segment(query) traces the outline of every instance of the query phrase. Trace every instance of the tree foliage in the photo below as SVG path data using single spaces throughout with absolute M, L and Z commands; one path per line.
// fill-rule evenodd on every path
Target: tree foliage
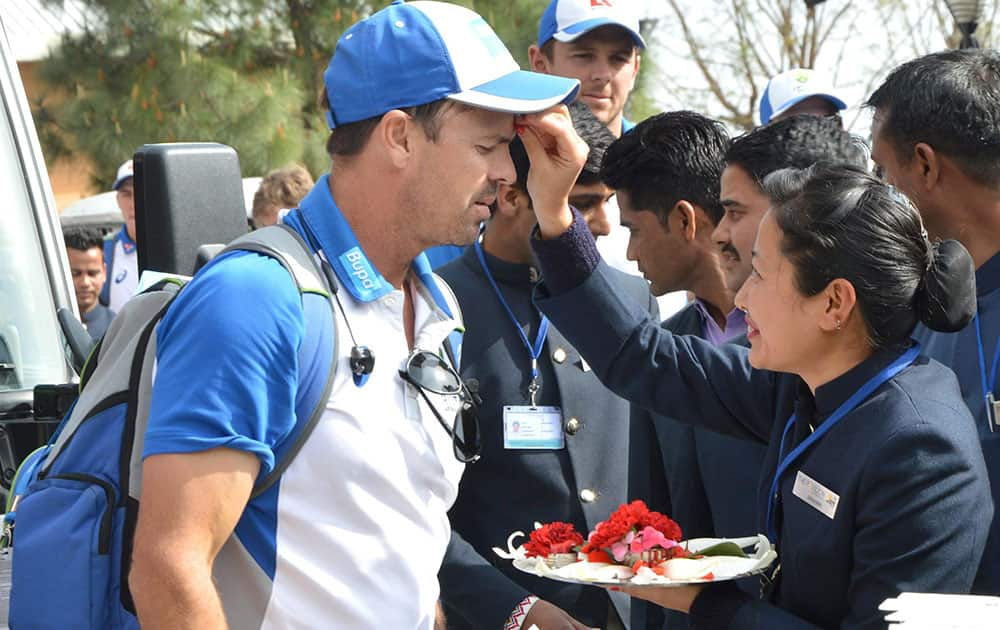
M 52 89 L 34 104 L 36 123 L 49 160 L 72 154 L 87 158 L 94 168 L 95 185 L 106 190 L 118 164 L 144 143 L 183 141 L 218 141 L 237 148 L 245 175 L 260 175 L 291 160 L 303 162 L 315 175 L 329 168 L 324 148 L 328 130 L 320 104 L 322 77 L 340 35 L 353 23 L 389 3 L 385 0 L 84 0 L 86 21 L 84 32 L 64 35 L 59 47 L 42 63 L 41 76 Z M 523 67 L 528 67 L 528 48 L 536 39 L 538 22 L 546 3 L 541 0 L 454 0 L 483 14 Z M 631 113 L 651 111 L 650 100 L 637 93 Z M 65 0 L 43 0 L 53 6 Z

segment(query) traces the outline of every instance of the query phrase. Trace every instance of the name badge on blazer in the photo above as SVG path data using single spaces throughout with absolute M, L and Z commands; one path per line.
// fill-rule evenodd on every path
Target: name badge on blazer
M 504 449 L 561 449 L 565 447 L 565 437 L 563 432 L 561 408 L 553 406 L 518 406 L 511 405 L 503 407 Z
M 801 471 L 798 470 L 793 488 L 793 494 L 829 518 L 834 519 L 840 497 L 835 493 Z

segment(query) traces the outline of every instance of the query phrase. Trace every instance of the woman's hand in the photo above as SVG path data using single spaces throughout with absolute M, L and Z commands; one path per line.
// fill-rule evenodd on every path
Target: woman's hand
M 568 206 L 569 195 L 588 156 L 589 148 L 576 132 L 567 108 L 563 104 L 540 113 L 519 116 L 516 124 L 531 165 L 526 184 L 538 221 L 542 239 L 557 237 L 572 225 L 573 217 Z

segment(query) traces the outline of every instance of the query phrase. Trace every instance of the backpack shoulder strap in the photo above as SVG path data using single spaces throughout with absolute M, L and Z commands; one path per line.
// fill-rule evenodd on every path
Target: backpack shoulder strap
M 335 313 L 331 294 L 336 288 L 329 285 L 312 250 L 298 233 L 290 227 L 280 224 L 251 232 L 230 243 L 219 255 L 238 250 L 254 252 L 274 258 L 289 272 L 303 297 L 306 335 L 299 352 L 299 387 L 308 399 L 297 405 L 296 426 L 284 443 L 280 445 L 273 470 L 255 485 L 250 498 L 255 498 L 268 490 L 288 467 L 308 439 L 323 413 L 335 379 L 338 355 Z M 307 304 L 308 293 L 325 297 L 326 307 L 321 310 Z M 320 375 L 327 376 L 322 387 L 305 379 L 316 379 Z

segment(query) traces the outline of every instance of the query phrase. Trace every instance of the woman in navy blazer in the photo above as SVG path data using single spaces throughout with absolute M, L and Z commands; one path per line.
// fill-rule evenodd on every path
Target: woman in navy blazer
M 760 528 L 777 545 L 780 569 L 759 600 L 726 583 L 670 589 L 633 588 L 631 594 L 689 614 L 695 628 L 885 628 L 880 602 L 903 591 L 968 592 L 981 557 L 993 511 L 985 468 L 975 428 L 951 370 L 919 355 L 909 335 L 919 320 L 935 330 L 956 330 L 968 322 L 976 309 L 972 261 L 958 242 L 929 243 L 916 209 L 892 188 L 854 167 L 838 166 L 776 173 L 764 184 L 775 203 L 760 225 L 753 255 L 753 272 L 735 299 L 746 312 L 751 350 L 733 345 L 716 347 L 694 337 L 673 336 L 616 292 L 579 216 L 552 203 L 536 204 L 540 235 L 532 242 L 546 278 L 535 297 L 538 304 L 612 390 L 640 404 L 683 421 L 769 444 L 759 489 Z

